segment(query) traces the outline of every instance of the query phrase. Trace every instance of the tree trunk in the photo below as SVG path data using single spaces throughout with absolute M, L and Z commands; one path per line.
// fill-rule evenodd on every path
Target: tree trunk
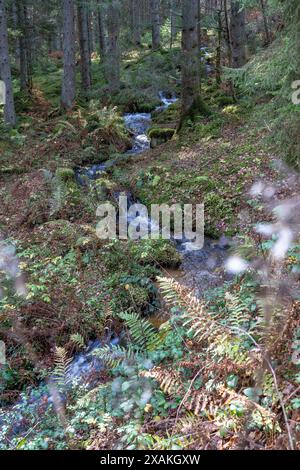
M 133 44 L 137 46 L 141 45 L 141 0 L 131 0 L 131 20 L 132 30 L 133 40 Z
M 228 63 L 229 67 L 232 67 L 232 41 L 230 28 L 229 24 L 228 11 L 227 0 L 224 0 L 224 7 L 225 25 L 226 35 L 227 47 L 228 59 Z
M 198 15 L 197 32 L 198 42 L 198 46 L 199 52 L 202 45 L 202 38 L 201 23 L 202 19 L 201 18 L 201 0 L 198 0 Z
M 233 64 L 233 68 L 239 68 L 243 66 L 246 62 L 246 43 L 245 20 L 245 9 L 242 7 L 240 2 L 233 0 L 231 7 L 231 32 L 232 42 Z
M 105 29 L 104 14 L 102 5 L 103 7 L 103 1 L 102 0 L 98 0 L 98 15 L 99 35 L 99 41 L 100 55 L 102 59 L 104 59 L 106 55 L 106 44 Z
M 172 48 L 176 38 L 177 34 L 177 22 L 176 7 L 177 1 L 175 0 L 170 0 L 170 21 L 171 25 L 170 44 L 170 48 Z
M 217 31 L 218 38 L 216 54 L 216 81 L 217 85 L 221 85 L 221 61 L 222 41 L 222 11 L 218 9 L 217 13 L 218 21 L 218 33 Z
M 81 62 L 81 74 L 82 88 L 84 92 L 89 92 L 91 88 L 91 60 L 89 42 L 89 22 L 88 11 L 87 6 L 79 5 L 77 10 L 78 16 L 78 24 L 79 42 Z
M 120 9 L 119 0 L 112 0 L 108 8 L 107 22 L 108 36 L 108 43 L 106 61 L 106 78 L 109 85 L 109 88 L 112 93 L 119 91 L 120 87 L 120 55 L 119 44 L 120 22 Z
M 263 17 L 264 26 L 265 36 L 265 44 L 268 45 L 270 44 L 270 35 L 268 23 L 266 12 L 266 7 L 265 0 L 260 0 L 262 13 Z
M 198 39 L 197 22 L 198 24 L 198 0 L 184 0 L 182 3 L 182 102 L 180 129 L 184 121 L 188 116 L 192 116 L 196 111 L 207 113 L 208 111 L 205 106 L 200 97 L 200 85 Z
M 30 94 L 32 90 L 32 74 L 31 57 L 29 36 L 28 27 L 27 10 L 26 1 L 24 4 L 24 0 L 17 0 L 17 4 L 18 28 L 20 31 L 19 41 L 20 59 L 20 89 Z
M 14 103 L 11 70 L 10 62 L 8 41 L 7 22 L 5 6 L 5 0 L 0 0 L 0 79 L 4 82 L 5 86 L 5 92 L 4 117 L 5 121 L 8 125 L 13 126 L 16 124 L 16 119 Z
M 75 50 L 75 9 L 73 0 L 63 0 L 63 44 L 64 64 L 64 68 L 61 103 L 64 108 L 68 110 L 71 109 L 74 104 L 76 93 L 76 73 Z
M 158 50 L 160 47 L 160 0 L 151 0 L 152 23 L 152 46 L 153 50 Z
M 18 29 L 18 20 L 17 5 L 15 0 L 12 0 L 11 6 L 12 10 L 12 23 L 14 31 L 17 31 Z M 20 57 L 20 49 L 19 42 L 18 38 L 14 38 L 14 42 L 15 56 L 17 62 L 19 61 Z

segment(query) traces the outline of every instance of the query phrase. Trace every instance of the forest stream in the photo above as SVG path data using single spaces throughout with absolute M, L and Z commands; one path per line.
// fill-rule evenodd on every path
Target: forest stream
M 179 269 L 168 270 L 165 274 L 179 281 L 181 285 L 193 289 L 197 297 L 201 297 L 207 289 L 222 285 L 226 277 L 223 267 L 229 245 L 229 241 L 225 237 L 217 241 L 205 237 L 204 247 L 200 250 L 190 250 L 188 241 L 184 240 L 174 242 L 178 251 L 182 254 L 182 263 Z M 16 420 L 12 425 L 10 435 L 15 436 L 26 431 L 26 422 L 22 413 L 18 414 L 18 409 L 24 409 L 24 405 L 33 412 L 43 403 L 53 403 L 56 410 L 63 404 L 65 397 L 56 391 L 55 382 L 55 377 L 51 377 L 47 387 L 43 382 L 39 387 L 31 389 L 28 393 L 22 394 L 20 400 L 10 410 L 15 412 Z M 68 380 L 70 384 L 84 385 L 88 389 L 92 389 L 97 375 L 104 367 L 101 360 L 96 357 L 95 352 L 104 344 L 98 340 L 90 341 L 85 351 L 76 355 L 70 365 L 68 372 Z M 151 113 L 124 114 L 125 125 L 133 137 L 133 148 L 126 153 L 133 156 L 150 149 L 150 141 L 147 135 L 147 131 L 151 127 L 152 119 Z M 80 171 L 77 176 L 79 183 L 83 175 L 91 179 L 95 179 L 110 166 L 119 160 L 96 165 Z M 155 111 L 164 110 L 177 100 L 175 96 L 168 97 L 161 91 L 159 95 L 162 103 Z M 114 337 L 114 333 L 108 332 L 107 344 L 117 345 L 123 340 L 119 337 Z M 129 204 L 134 202 L 131 194 L 127 193 Z M 151 219 L 144 222 L 151 225 Z

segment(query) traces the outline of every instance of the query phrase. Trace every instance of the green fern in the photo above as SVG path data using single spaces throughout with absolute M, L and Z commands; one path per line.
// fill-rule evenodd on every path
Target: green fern
M 70 381 L 69 373 L 70 371 L 70 367 L 72 359 L 67 357 L 67 351 L 62 347 L 56 347 L 54 353 L 54 361 L 55 365 L 54 372 L 54 378 L 55 382 L 59 388 L 65 388 Z
M 247 306 L 239 296 L 228 292 L 225 296 L 227 311 L 228 309 L 228 315 L 226 319 L 226 325 L 230 327 L 235 332 L 239 329 L 244 328 L 248 329 L 249 323 L 251 318 L 249 310 Z
M 130 348 L 127 349 L 123 347 L 119 346 L 111 346 L 107 345 L 102 348 L 98 349 L 92 354 L 101 360 L 107 367 L 114 368 L 118 367 L 122 362 L 127 361 L 131 361 L 136 359 L 136 353 Z
M 83 337 L 78 333 L 74 334 L 73 333 L 70 337 L 70 339 L 75 345 L 81 349 L 84 349 L 85 345 L 85 341 Z

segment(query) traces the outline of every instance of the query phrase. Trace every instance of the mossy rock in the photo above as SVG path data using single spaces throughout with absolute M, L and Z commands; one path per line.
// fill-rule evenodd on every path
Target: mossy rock
M 160 125 L 166 125 L 169 123 L 175 123 L 179 120 L 180 116 L 180 102 L 178 101 L 174 103 L 164 110 L 159 109 L 152 114 L 153 120 L 154 123 Z
M 182 256 L 176 249 L 174 245 L 170 242 L 166 240 L 143 240 L 138 243 L 135 243 L 130 246 L 130 252 L 137 261 L 142 264 L 151 264 L 158 267 L 171 268 L 177 268 L 181 265 L 182 261 Z
M 146 288 L 136 285 L 128 284 L 125 288 L 130 294 L 130 299 L 133 303 L 135 307 L 136 307 L 140 310 L 144 310 L 147 307 L 150 300 L 149 290 Z
M 175 129 L 165 128 L 153 128 L 149 130 L 148 134 L 151 141 L 150 146 L 151 144 L 151 148 L 154 148 L 172 139 L 175 133 Z
M 70 181 L 74 181 L 75 177 L 75 173 L 73 169 L 69 168 L 58 168 L 56 171 L 56 176 L 65 182 Z
M 160 104 L 160 100 L 150 97 L 144 93 L 138 92 L 134 90 L 122 90 L 115 98 L 115 103 L 121 108 L 124 113 L 150 113 L 156 109 Z

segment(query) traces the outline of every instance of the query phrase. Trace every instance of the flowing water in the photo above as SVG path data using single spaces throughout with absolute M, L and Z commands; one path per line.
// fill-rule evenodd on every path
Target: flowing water
M 203 249 L 196 251 L 189 249 L 189 245 L 186 240 L 175 242 L 178 250 L 182 253 L 183 262 L 180 269 L 168 272 L 183 285 L 194 290 L 196 295 L 201 296 L 208 289 L 222 284 L 224 280 L 224 274 L 222 268 L 226 255 L 228 242 L 224 239 L 218 242 L 206 238 Z M 21 395 L 20 400 L 8 410 L 12 413 L 12 425 L 9 433 L 10 437 L 21 435 L 26 431 L 26 420 L 23 413 L 26 406 L 27 413 L 36 413 L 42 405 L 58 407 L 58 402 L 66 400 L 63 395 L 54 393 L 51 386 L 41 383 L 41 385 Z M 85 351 L 75 356 L 70 366 L 67 377 L 70 384 L 77 384 L 91 389 L 97 375 L 103 368 L 103 363 L 92 354 L 104 344 L 97 340 L 89 343 Z M 152 123 L 151 114 L 141 113 L 126 114 L 124 118 L 126 126 L 133 136 L 134 143 L 132 149 L 126 153 L 133 156 L 149 149 L 150 143 L 147 133 Z M 119 159 L 93 166 L 85 170 L 81 170 L 77 176 L 79 183 L 83 175 L 91 179 L 95 179 L 104 171 L 118 162 Z M 176 101 L 176 97 L 160 92 L 161 105 L 155 112 L 162 111 Z M 120 338 L 107 338 L 106 344 L 116 344 L 120 343 Z M 145 219 L 144 223 L 148 226 L 152 224 L 151 219 Z M 134 202 L 129 194 L 129 201 Z M 1 410 L 0 415 L 0 428 L 1 424 Z M 54 376 L 51 381 L 56 381 Z

